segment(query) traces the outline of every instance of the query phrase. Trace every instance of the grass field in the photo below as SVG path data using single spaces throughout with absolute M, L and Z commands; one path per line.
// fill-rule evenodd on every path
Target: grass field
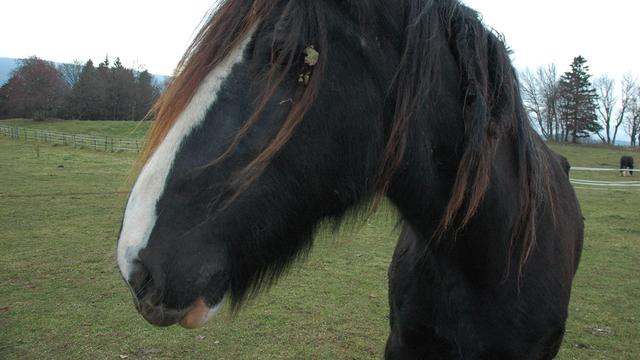
M 37 152 L 34 144 L 0 137 L 0 343 L 0 359 L 82 358 L 114 359 L 127 358 L 298 359 L 381 359 L 388 330 L 387 317 L 386 272 L 397 235 L 394 211 L 385 205 L 375 217 L 351 230 L 343 229 L 337 235 L 324 230 L 317 236 L 314 250 L 305 262 L 296 266 L 273 288 L 249 304 L 234 318 L 225 312 L 202 329 L 189 331 L 176 327 L 161 329 L 150 326 L 135 312 L 128 293 L 115 267 L 115 242 L 125 196 L 117 191 L 126 190 L 125 177 L 134 155 L 125 153 L 104 153 L 59 146 L 40 145 Z M 640 191 L 578 189 L 587 224 L 584 254 L 574 287 L 567 332 L 559 359 L 640 359 Z M 574 166 L 616 166 L 621 151 L 594 147 L 554 146 L 569 158 Z M 32 124 L 84 134 L 109 128 L 112 136 L 129 132 L 135 124 L 111 122 L 47 123 Z M 616 173 L 573 173 L 572 177 L 619 180 Z
M 44 130 L 88 135 L 105 136 L 120 138 L 142 138 L 149 128 L 150 122 L 126 121 L 93 121 L 61 120 L 35 121 L 24 119 L 11 119 L 7 120 L 0 120 L 0 125 L 24 128 Z

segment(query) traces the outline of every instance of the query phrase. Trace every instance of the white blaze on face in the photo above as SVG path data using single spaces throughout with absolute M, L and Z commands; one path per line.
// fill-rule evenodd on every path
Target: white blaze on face
M 215 102 L 224 80 L 230 75 L 234 65 L 242 61 L 245 47 L 253 36 L 251 32 L 242 43 L 230 53 L 228 57 L 213 69 L 202 82 L 192 99 L 179 116 L 161 144 L 157 148 L 145 165 L 140 173 L 132 190 L 126 207 L 121 231 L 117 247 L 117 259 L 120 270 L 125 279 L 129 281 L 133 263 L 138 257 L 138 252 L 146 246 L 157 219 L 157 204 L 164 191 L 168 176 L 176 156 L 185 138 L 196 128 L 202 124 L 208 111 Z

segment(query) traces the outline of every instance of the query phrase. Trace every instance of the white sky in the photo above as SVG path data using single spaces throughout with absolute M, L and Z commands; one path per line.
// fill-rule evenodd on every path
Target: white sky
M 504 35 L 507 43 L 514 52 L 513 59 L 518 69 L 523 70 L 527 67 L 534 69 L 540 66 L 555 63 L 560 74 L 569 70 L 569 66 L 575 56 L 581 55 L 587 59 L 592 75 L 597 76 L 607 74 L 618 80 L 625 72 L 640 75 L 640 31 L 638 31 L 638 17 L 640 9 L 640 3 L 635 0 L 588 1 L 582 0 L 462 0 L 470 6 L 482 13 L 485 23 Z
M 159 1 L 147 0 L 115 0 L 103 1 L 79 0 L 8 0 L 3 2 L 0 12 L 0 57 L 22 58 L 34 55 L 48 60 L 60 62 L 71 62 L 75 59 L 86 60 L 90 58 L 97 64 L 108 54 L 111 60 L 120 57 L 124 65 L 131 67 L 141 64 L 153 73 L 170 75 L 189 43 L 200 22 L 216 0 Z
M 163 1 L 141 0 L 113 0 L 106 2 L 83 0 L 7 0 L 0 11 L 0 57 L 26 57 L 34 55 L 53 61 L 66 62 L 91 58 L 97 63 L 107 54 L 113 59 L 118 55 L 126 66 L 143 65 L 153 73 L 170 74 L 184 51 L 202 18 L 216 0 Z M 469 5 L 482 13 L 486 24 L 504 34 L 508 44 L 515 52 L 513 58 L 518 69 L 533 68 L 555 62 L 560 73 L 566 71 L 574 56 L 583 55 L 588 60 L 593 76 L 607 73 L 616 79 L 628 71 L 640 76 L 640 32 L 635 24 L 640 10 L 639 2 L 632 0 L 585 1 L 577 0 L 463 0 Z

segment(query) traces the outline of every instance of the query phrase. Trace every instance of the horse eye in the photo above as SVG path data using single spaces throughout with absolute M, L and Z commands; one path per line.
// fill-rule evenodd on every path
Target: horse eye
M 272 45 L 269 57 L 269 61 L 274 65 L 286 66 L 295 64 L 303 59 L 303 54 L 301 49 L 296 48 L 294 49 L 288 48 L 288 46 L 282 42 L 277 42 L 272 44 Z

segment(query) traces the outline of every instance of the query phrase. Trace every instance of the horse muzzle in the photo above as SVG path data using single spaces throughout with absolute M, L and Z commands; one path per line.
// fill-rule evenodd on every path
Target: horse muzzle
M 187 329 L 196 329 L 201 327 L 217 313 L 223 302 L 222 301 L 214 306 L 208 305 L 203 297 L 199 297 L 191 306 L 183 310 L 166 309 L 163 305 L 153 305 L 146 301 L 136 302 L 136 308 L 146 321 L 154 325 L 163 327 L 178 324 Z

